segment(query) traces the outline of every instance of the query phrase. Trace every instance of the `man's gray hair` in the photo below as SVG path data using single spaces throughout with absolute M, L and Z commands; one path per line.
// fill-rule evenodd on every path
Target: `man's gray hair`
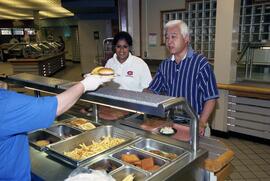
M 165 28 L 165 30 L 166 32 L 168 28 L 171 27 L 178 26 L 179 29 L 181 34 L 182 34 L 183 37 L 189 37 L 189 30 L 187 25 L 184 21 L 180 20 L 172 20 L 168 22 L 167 22 L 164 28 Z

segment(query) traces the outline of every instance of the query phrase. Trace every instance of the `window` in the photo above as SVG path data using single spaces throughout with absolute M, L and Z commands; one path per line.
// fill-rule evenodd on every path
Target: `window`
M 187 10 L 161 11 L 161 32 L 163 33 L 163 37 L 161 39 L 161 44 L 165 45 L 165 34 L 164 27 L 167 22 L 171 20 L 175 20 L 177 19 L 182 20 L 187 23 L 190 30 L 190 35 L 191 41 L 190 43 L 194 50 L 198 52 L 203 53 L 209 59 L 214 59 L 214 48 L 213 50 L 214 44 L 215 27 L 216 21 L 215 23 L 216 13 L 216 0 L 204 0 L 202 1 L 191 2 L 187 4 Z
M 25 31 L 30 35 L 35 35 L 35 30 L 32 28 L 24 28 L 24 32 Z
M 24 33 L 23 28 L 13 28 L 13 35 L 24 35 Z
M 12 35 L 12 32 L 10 28 L 2 28 L 0 29 L 1 31 L 1 35 Z
M 241 4 L 241 8 L 239 34 L 239 42 L 238 51 L 242 51 L 246 45 L 250 42 L 258 43 L 260 42 L 269 41 L 270 39 L 270 2 L 268 1 L 257 1 L 256 3 L 252 1 L 248 0 L 242 0 Z

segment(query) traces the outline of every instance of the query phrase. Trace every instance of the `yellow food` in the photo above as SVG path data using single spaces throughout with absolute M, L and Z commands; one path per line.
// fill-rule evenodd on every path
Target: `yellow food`
M 134 178 L 134 174 L 130 174 L 126 176 L 122 181 L 133 181 L 135 177 Z
M 88 121 L 84 119 L 80 118 L 76 118 L 78 119 L 75 119 L 69 122 L 69 124 L 73 125 L 74 126 L 79 126 L 83 124 L 88 123 Z
M 148 157 L 150 158 L 145 158 L 141 160 L 142 164 L 141 162 L 141 168 L 144 168 L 142 169 L 147 170 L 151 168 L 155 165 L 153 157 Z
M 102 137 L 101 140 L 97 141 L 92 141 L 92 144 L 88 145 L 86 145 L 83 143 L 79 145 L 80 147 L 68 152 L 64 152 L 64 155 L 76 160 L 82 160 L 91 157 L 91 156 L 99 153 L 111 148 L 124 142 L 126 140 L 119 138 L 114 138 L 107 136 L 109 137 Z
M 111 77 L 109 76 L 114 76 L 114 70 L 110 68 L 107 68 L 99 66 L 99 67 L 94 68 L 91 72 L 92 75 L 97 75 L 106 76 Z
M 80 129 L 85 130 L 91 130 L 95 128 L 96 128 L 96 126 L 89 122 L 90 123 L 86 123 L 78 126 Z
M 121 156 L 121 160 L 122 160 L 128 163 L 131 163 L 140 161 L 139 157 L 137 155 L 133 154 L 122 154 Z
M 98 74 L 104 76 L 110 76 L 114 75 L 114 70 L 110 68 L 101 68 L 100 70 L 99 68 Z
M 76 118 L 78 119 L 75 119 L 67 123 L 73 126 L 75 126 L 83 130 L 90 130 L 96 128 L 96 127 L 95 125 L 91 123 L 87 120 L 80 118 Z
M 47 140 L 39 140 L 34 143 L 40 147 L 43 147 L 51 143 Z
M 162 152 L 158 150 L 150 150 L 150 152 L 161 156 L 172 160 L 178 157 L 177 156 L 175 153 L 170 153 Z
M 153 157 L 149 157 L 141 159 L 135 154 L 122 154 L 121 156 L 121 160 L 128 163 L 141 168 L 145 170 L 151 171 L 155 171 L 159 169 L 160 167 L 159 165 L 155 165 L 155 162 Z
M 105 67 L 101 66 L 99 66 L 95 68 L 91 71 L 91 74 L 96 75 L 100 74 L 99 73 L 99 70 Z

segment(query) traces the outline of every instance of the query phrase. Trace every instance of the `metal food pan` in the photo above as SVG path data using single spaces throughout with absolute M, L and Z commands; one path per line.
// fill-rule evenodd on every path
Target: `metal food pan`
M 44 148 L 50 144 L 51 144 L 61 141 L 61 138 L 56 136 L 57 135 L 54 135 L 44 130 L 40 130 L 33 132 L 29 134 L 28 133 L 28 137 L 30 144 L 30 145 L 39 150 L 44 150 Z M 49 142 L 49 144 L 45 146 L 41 146 L 36 143 L 37 141 L 41 141 L 39 140 L 45 140 Z
M 170 160 L 173 160 L 179 157 L 185 153 L 188 152 L 183 149 L 178 147 L 167 144 L 166 143 L 155 140 L 154 139 L 146 138 L 147 139 L 143 139 L 138 142 L 137 142 L 133 145 L 135 148 L 142 149 L 146 151 L 150 151 L 155 150 L 159 151 L 165 155 L 155 154 Z M 168 156 L 166 157 L 167 153 L 168 155 L 170 153 L 175 154 L 178 156 L 175 158 L 171 158 Z M 154 154 L 156 153 L 150 152 Z
M 142 170 L 134 168 L 129 166 L 126 166 L 118 170 L 111 174 L 113 178 L 117 181 L 121 181 L 127 176 L 131 174 L 134 176 L 134 180 L 132 181 L 142 181 L 146 180 L 146 178 L 150 175 L 147 173 L 142 171 Z
M 101 126 L 97 128 L 89 131 L 87 131 L 81 134 L 66 140 L 57 143 L 49 146 L 47 151 L 49 155 L 50 155 L 57 158 L 58 159 L 74 166 L 78 166 L 84 163 L 85 163 L 95 156 L 105 152 L 112 149 L 112 148 L 108 149 L 87 158 L 82 160 L 76 160 L 71 158 L 64 155 L 64 152 L 72 151 L 76 148 L 78 148 L 80 144 L 85 143 L 83 144 L 88 145 L 92 144 L 92 141 L 97 140 L 95 141 L 100 140 L 103 136 L 108 136 L 116 138 L 121 138 L 125 139 L 125 142 L 114 147 L 115 148 L 128 142 L 135 138 L 136 138 L 136 134 L 131 132 L 126 131 L 112 126 Z
M 46 129 L 58 136 L 65 139 L 69 137 L 71 137 L 79 134 L 83 132 L 79 130 L 64 124 L 60 124 L 53 126 L 49 128 Z
M 112 158 L 104 158 L 88 166 L 87 167 L 87 168 L 97 170 L 104 170 L 108 173 L 109 173 L 123 166 L 123 164 L 119 162 Z
M 75 118 L 75 116 L 68 114 L 65 113 L 61 115 L 56 118 L 57 121 L 59 122 L 63 121 L 67 119 Z
M 120 151 L 113 154 L 112 157 L 116 158 L 128 164 L 128 163 L 122 160 L 121 158 L 123 154 L 133 154 L 137 155 L 140 160 L 147 158 L 152 157 L 154 161 L 154 165 L 156 165 L 160 167 L 159 169 L 150 171 L 151 172 L 155 172 L 161 169 L 162 165 L 163 166 L 168 162 L 160 158 L 150 154 L 148 154 L 145 152 L 140 151 L 132 148 L 127 148 L 125 149 L 124 149 Z M 143 171 L 143 168 L 139 168 L 142 169 Z

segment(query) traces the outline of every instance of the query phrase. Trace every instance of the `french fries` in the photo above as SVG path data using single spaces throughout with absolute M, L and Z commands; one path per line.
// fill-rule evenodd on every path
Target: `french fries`
M 111 148 L 124 142 L 126 140 L 119 138 L 113 138 L 108 136 L 106 137 L 102 137 L 101 140 L 97 141 L 92 140 L 92 144 L 88 145 L 85 145 L 85 143 L 83 143 L 79 145 L 80 147 L 68 152 L 64 152 L 64 156 L 65 155 L 75 160 L 82 160 L 91 157 L 91 156 L 99 153 Z

